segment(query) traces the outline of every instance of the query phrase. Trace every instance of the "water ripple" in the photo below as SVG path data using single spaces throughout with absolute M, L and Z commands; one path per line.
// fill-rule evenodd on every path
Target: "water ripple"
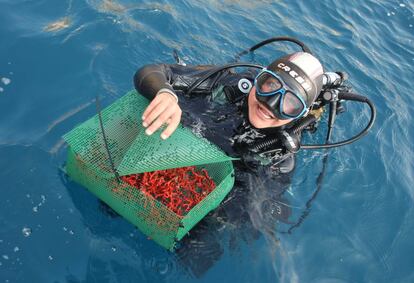
M 65 159 L 62 153 L 65 146 L 61 136 L 76 124 L 96 113 L 90 107 L 96 94 L 104 95 L 108 104 L 133 87 L 131 79 L 135 70 L 143 64 L 155 62 L 174 62 L 170 52 L 176 48 L 189 64 L 223 63 L 232 59 L 234 54 L 268 37 L 282 35 L 296 36 L 306 42 L 329 70 L 348 72 L 353 91 L 369 96 L 375 103 L 379 113 L 372 131 L 356 144 L 330 151 L 325 177 L 316 199 L 310 202 L 310 211 L 302 225 L 291 234 L 277 234 L 283 223 L 275 225 L 261 208 L 268 199 L 269 184 L 251 178 L 248 189 L 252 199 L 240 214 L 247 215 L 240 224 L 213 213 L 209 221 L 218 225 L 201 232 L 212 237 L 206 242 L 194 237 L 194 248 L 200 250 L 198 267 L 206 267 L 200 281 L 284 282 L 412 282 L 414 277 L 411 265 L 414 248 L 409 236 L 413 234 L 414 171 L 414 151 L 412 147 L 414 102 L 412 94 L 414 51 L 414 3 L 410 1 L 354 1 L 349 2 L 213 0 L 208 3 L 198 0 L 160 2 L 123 0 L 52 1 L 20 1 L 2 0 L 0 6 L 0 34 L 4 39 L 0 47 L 0 71 L 1 180 L 7 195 L 1 199 L 0 238 L 2 279 L 20 278 L 37 282 L 120 281 L 139 280 L 157 282 L 191 281 L 182 269 L 187 269 L 177 257 L 160 249 L 120 218 L 110 218 L 100 210 L 96 200 L 90 193 L 60 175 Z M 286 200 L 275 203 L 291 209 L 290 221 L 301 215 L 317 187 L 317 177 L 321 173 L 324 150 L 299 153 L 293 182 L 285 194 Z M 348 112 L 339 118 L 333 133 L 336 140 L 344 139 L 364 126 L 369 116 L 369 109 L 347 104 Z M 291 45 L 274 44 L 242 58 L 266 64 L 278 56 L 297 49 Z M 323 132 L 307 137 L 312 143 L 323 139 Z M 47 203 L 38 208 L 41 194 L 47 197 Z M 31 228 L 30 238 L 22 235 L 22 228 Z M 216 258 L 208 267 L 206 260 L 210 255 Z M 225 203 L 230 208 L 234 198 Z

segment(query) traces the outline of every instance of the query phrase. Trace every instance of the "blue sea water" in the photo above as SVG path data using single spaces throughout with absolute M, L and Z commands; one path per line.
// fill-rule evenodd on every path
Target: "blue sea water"
M 414 6 L 413 1 L 271 1 L 221 0 L 202 1 L 62 0 L 0 0 L 0 282 L 414 282 L 414 221 L 413 122 Z M 236 53 L 264 39 L 279 35 L 294 36 L 305 42 L 323 62 L 328 71 L 347 71 L 354 90 L 369 97 L 376 105 L 378 112 L 376 124 L 365 138 L 349 146 L 331 150 L 321 191 L 316 191 L 316 180 L 322 169 L 323 151 L 304 151 L 299 154 L 294 179 L 286 197 L 292 210 L 292 223 L 304 213 L 309 213 L 301 224 L 289 234 L 283 232 L 289 225 L 279 224 L 272 232 L 260 230 L 260 219 L 250 213 L 255 234 L 210 217 L 191 233 L 198 234 L 184 257 L 165 251 L 121 218 L 111 216 L 91 193 L 68 180 L 62 171 L 65 161 L 66 146 L 60 136 L 96 113 L 94 99 L 98 94 L 107 106 L 132 88 L 132 76 L 138 67 L 151 62 L 173 62 L 172 53 L 173 48 L 190 64 L 222 64 L 231 60 Z M 339 117 L 334 132 L 336 141 L 348 137 L 363 127 L 370 115 L 367 108 L 349 104 L 347 113 Z M 273 44 L 241 59 L 266 64 L 278 56 L 295 49 L 291 46 Z M 322 134 L 313 139 L 322 141 Z

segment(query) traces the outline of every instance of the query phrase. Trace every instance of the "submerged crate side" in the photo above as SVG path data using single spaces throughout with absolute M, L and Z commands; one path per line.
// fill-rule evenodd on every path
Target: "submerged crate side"
M 209 173 L 210 177 L 216 182 L 216 188 L 207 196 L 203 200 L 190 210 L 190 212 L 181 220 L 182 224 L 177 234 L 177 239 L 180 240 L 200 221 L 211 211 L 218 207 L 221 202 L 231 190 L 234 184 L 234 170 L 231 162 L 229 161 L 217 163 L 209 164 L 208 163 L 205 167 Z
M 67 162 L 67 173 L 74 181 L 84 186 L 118 213 L 140 229 L 144 233 L 156 242 L 167 249 L 171 249 L 174 245 L 181 218 L 177 215 L 169 210 L 162 204 L 125 183 L 118 184 L 112 173 L 108 172 L 99 172 L 93 169 L 76 156 L 72 149 L 69 148 Z

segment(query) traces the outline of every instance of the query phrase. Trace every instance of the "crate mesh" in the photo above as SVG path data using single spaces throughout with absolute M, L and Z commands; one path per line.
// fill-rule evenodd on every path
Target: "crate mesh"
M 144 133 L 145 129 L 141 125 L 141 116 L 149 101 L 135 91 L 131 91 L 111 105 L 104 109 L 101 113 L 110 153 L 117 171 L 121 176 L 126 175 L 196 165 L 200 168 L 205 168 L 216 184 L 216 188 L 184 216 L 180 216 L 171 211 L 163 204 L 126 183 L 117 181 L 111 167 L 97 115 L 83 123 L 65 135 L 64 139 L 68 144 L 67 173 L 74 180 L 87 188 L 99 198 L 156 242 L 167 249 L 173 249 L 175 242 L 181 238 L 210 211 L 217 207 L 231 189 L 234 183 L 232 159 L 214 145 L 193 135 L 190 130 L 185 128 L 180 125 L 171 137 L 165 141 L 161 140 L 158 132 L 149 137 Z

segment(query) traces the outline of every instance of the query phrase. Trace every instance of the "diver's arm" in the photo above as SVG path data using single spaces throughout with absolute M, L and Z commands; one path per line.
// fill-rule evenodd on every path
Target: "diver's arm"
M 168 65 L 160 64 L 154 64 L 150 65 L 146 65 L 137 71 L 134 77 L 134 84 L 136 89 L 139 93 L 147 98 L 151 101 L 160 91 L 164 90 L 172 95 L 176 97 L 174 90 L 170 83 L 172 74 L 170 69 Z
M 143 126 L 147 128 L 146 133 L 150 135 L 160 128 L 164 123 L 169 124 L 160 136 L 164 139 L 168 138 L 176 129 L 181 119 L 181 109 L 178 104 L 178 99 L 175 92 L 185 93 L 192 84 L 194 82 L 214 67 L 210 65 L 196 66 L 184 66 L 175 64 L 171 65 L 165 64 L 152 64 L 143 67 L 137 71 L 134 77 L 134 85 L 138 92 L 150 100 L 151 102 L 144 112 L 142 117 L 143 121 Z M 220 75 L 218 74 L 209 80 L 200 85 L 194 92 L 196 94 L 208 94 Z

